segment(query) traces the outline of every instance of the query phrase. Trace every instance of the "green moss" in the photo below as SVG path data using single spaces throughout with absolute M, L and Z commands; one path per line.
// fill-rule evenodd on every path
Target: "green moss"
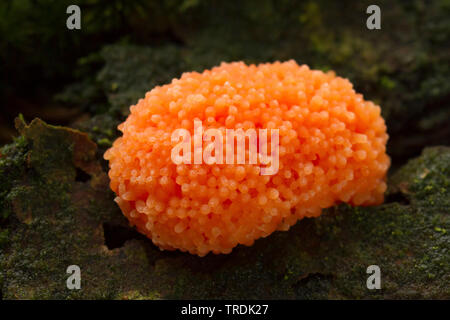
M 7 244 L 9 239 L 9 230 L 5 229 L 4 230 L 0 230 L 0 248 L 1 248 Z

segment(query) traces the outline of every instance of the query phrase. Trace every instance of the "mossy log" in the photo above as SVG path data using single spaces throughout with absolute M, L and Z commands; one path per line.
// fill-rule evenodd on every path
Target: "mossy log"
M 229 255 L 208 255 L 203 258 L 179 252 L 160 251 L 151 241 L 130 228 L 114 202 L 104 164 L 98 154 L 96 144 L 83 132 L 63 127 L 51 126 L 36 118 L 28 125 L 19 117 L 15 123 L 21 135 L 13 143 L 2 148 L 0 154 L 0 207 L 1 211 L 0 238 L 0 286 L 3 299 L 223 299 L 344 299 L 450 298 L 450 147 L 425 148 L 420 157 L 412 160 L 391 177 L 385 203 L 375 207 L 353 207 L 342 205 L 328 209 L 320 218 L 301 220 L 287 232 L 277 232 L 264 239 L 257 240 L 252 247 L 239 246 Z M 66 285 L 68 275 L 65 271 L 70 264 L 81 267 L 81 290 L 69 290 Z M 368 265 L 378 265 L 381 270 L 381 290 L 369 290 L 366 286 Z

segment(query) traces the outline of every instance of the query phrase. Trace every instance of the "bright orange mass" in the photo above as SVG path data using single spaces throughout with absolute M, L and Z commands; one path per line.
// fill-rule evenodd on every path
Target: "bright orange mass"
M 384 120 L 380 114 L 380 107 L 356 93 L 348 80 L 338 77 L 332 72 L 312 70 L 291 60 L 284 63 L 279 62 L 248 66 L 242 62 L 226 63 L 201 73 L 194 72 L 184 73 L 180 79 L 174 79 L 170 84 L 156 87 L 130 108 L 131 114 L 118 128 L 124 133 L 103 156 L 109 161 L 110 186 L 117 196 L 115 200 L 130 223 L 162 249 L 171 250 L 177 249 L 201 256 L 210 253 L 229 253 L 237 244 L 252 245 L 256 239 L 267 236 L 277 230 L 287 230 L 301 218 L 319 216 L 322 209 L 344 201 L 353 205 L 374 205 L 382 203 L 386 188 L 385 177 L 390 161 L 385 148 L 388 137 Z M 176 142 L 171 139 L 173 131 L 182 128 L 194 135 L 194 120 L 201 121 L 204 130 L 210 128 L 279 129 L 279 169 L 274 175 L 261 175 L 260 165 L 246 163 L 242 164 L 175 164 L 170 154 Z

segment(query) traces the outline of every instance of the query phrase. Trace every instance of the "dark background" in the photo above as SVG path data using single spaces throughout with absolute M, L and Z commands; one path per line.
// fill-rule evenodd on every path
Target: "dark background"
M 39 117 L 51 124 L 70 125 L 87 131 L 100 146 L 108 147 L 117 135 L 115 127 L 127 114 L 129 106 L 134 103 L 155 85 L 165 83 L 187 71 L 209 68 L 223 61 L 243 60 L 249 63 L 294 59 L 300 64 L 307 63 L 312 69 L 335 70 L 338 75 L 349 78 L 363 95 L 381 105 L 390 136 L 388 152 L 393 159 L 394 168 L 420 153 L 424 146 L 449 144 L 450 130 L 447 124 L 450 114 L 450 38 L 450 1 L 376 1 L 381 9 L 381 30 L 366 29 L 367 7 L 374 1 L 306 1 L 266 0 L 234 1 L 196 0 L 129 1 L 121 0 L 84 0 L 74 1 L 26 0 L 14 1 L 8 0 L 0 2 L 0 102 L 2 110 L 0 117 L 0 145 L 10 142 L 15 133 L 14 118 L 21 112 L 27 121 Z M 66 25 L 66 7 L 75 3 L 81 7 L 81 30 L 67 30 Z

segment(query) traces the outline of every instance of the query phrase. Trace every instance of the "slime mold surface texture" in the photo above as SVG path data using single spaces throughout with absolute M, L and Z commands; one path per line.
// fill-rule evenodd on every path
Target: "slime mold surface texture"
M 277 230 L 286 230 L 304 217 L 318 217 L 323 209 L 344 202 L 354 205 L 374 205 L 382 203 L 386 188 L 385 177 L 390 164 L 386 151 L 387 133 L 380 107 L 355 92 L 351 83 L 346 79 L 338 77 L 332 72 L 312 70 L 291 60 L 283 63 L 279 62 L 248 66 L 242 62 L 226 63 L 201 73 L 193 72 L 183 74 L 180 79 L 174 79 L 170 84 L 156 87 L 130 108 L 131 114 L 118 128 L 123 134 L 103 156 L 109 161 L 110 186 L 117 196 L 115 200 L 130 223 L 162 249 L 187 251 L 202 257 L 208 253 L 229 253 L 237 244 L 252 245 L 256 239 L 267 236 Z M 274 175 L 261 175 L 259 165 L 244 164 L 174 164 L 170 154 L 175 144 L 170 137 L 175 130 L 184 128 L 194 135 L 194 120 L 202 121 L 203 129 L 279 129 L 279 169 Z

